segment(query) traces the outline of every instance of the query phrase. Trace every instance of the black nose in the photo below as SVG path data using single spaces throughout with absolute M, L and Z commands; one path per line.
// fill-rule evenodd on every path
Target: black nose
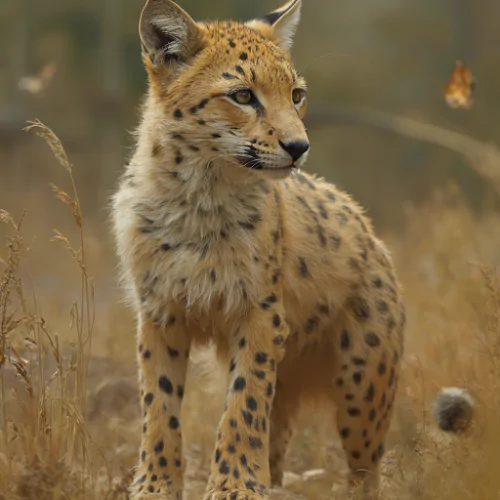
M 304 141 L 292 141 L 284 143 L 285 142 L 280 141 L 281 147 L 288 153 L 289 153 L 293 160 L 296 161 L 306 152 L 307 152 L 310 146 L 308 142 Z

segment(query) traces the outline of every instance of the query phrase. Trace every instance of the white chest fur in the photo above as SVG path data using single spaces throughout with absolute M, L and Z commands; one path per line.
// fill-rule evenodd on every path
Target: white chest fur
M 255 235 L 257 226 L 262 223 L 262 213 L 269 191 L 263 183 L 245 183 L 237 188 L 217 171 L 205 172 L 202 177 L 195 172 L 184 172 L 184 179 L 177 174 L 160 185 L 151 183 L 151 179 L 136 179 L 134 186 L 124 185 L 115 198 L 115 224 L 119 253 L 125 262 L 123 268 L 131 270 L 124 279 L 144 308 L 159 321 L 168 322 L 168 304 L 182 302 L 192 315 L 200 315 L 216 308 L 225 313 L 241 313 L 248 304 L 258 300 L 261 286 L 258 270 L 259 248 Z

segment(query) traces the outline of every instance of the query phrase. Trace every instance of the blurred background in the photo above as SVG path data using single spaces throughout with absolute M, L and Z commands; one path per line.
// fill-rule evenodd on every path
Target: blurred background
M 398 405 L 384 466 L 389 486 L 384 499 L 498 499 L 500 447 L 491 445 L 500 441 L 500 288 L 498 273 L 500 262 L 500 119 L 500 0 L 304 0 L 302 21 L 293 50 L 297 69 L 310 82 L 308 125 L 312 148 L 306 170 L 320 174 L 352 194 L 365 208 L 392 253 L 406 292 L 408 316 L 407 345 Z M 136 382 L 134 320 L 121 301 L 109 219 L 109 201 L 134 144 L 132 133 L 138 121 L 141 98 L 146 86 L 136 26 L 144 0 L 0 0 L 0 187 L 0 206 L 21 223 L 22 244 L 12 225 L 0 223 L 0 388 L 4 404 L 0 417 L 0 499 L 52 500 L 55 485 L 62 484 L 63 498 L 125 500 L 130 469 L 137 459 L 141 423 Z M 307 482 L 298 498 L 328 498 L 332 482 L 337 482 L 343 455 L 333 434 L 320 430 L 333 425 L 329 415 L 316 413 L 323 427 L 305 420 L 287 460 L 287 469 L 298 474 L 311 467 L 329 469 L 318 489 Z M 183 425 L 189 449 L 190 481 L 203 490 L 223 397 L 203 396 L 204 374 L 195 372 L 184 405 L 189 418 Z M 449 385 L 469 388 L 479 404 L 472 439 L 452 443 L 432 434 L 432 400 L 438 388 Z M 42 139 L 22 128 L 38 118 L 59 136 L 70 158 L 83 213 L 85 257 L 79 263 L 80 230 L 69 210 L 54 195 L 51 182 L 72 194 L 71 180 Z M 279 1 L 179 0 L 180 5 L 197 20 L 233 18 L 245 21 L 278 8 Z M 472 109 L 450 109 L 442 93 L 457 60 L 465 60 L 478 84 Z M 59 243 L 51 241 L 57 228 L 77 250 L 73 256 Z M 95 285 L 95 300 L 85 294 L 88 272 Z M 90 495 L 88 476 L 94 480 Z

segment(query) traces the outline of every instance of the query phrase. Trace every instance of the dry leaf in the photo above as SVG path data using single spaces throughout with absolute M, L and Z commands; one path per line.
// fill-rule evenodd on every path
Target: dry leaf
M 450 107 L 455 109 L 458 108 L 470 109 L 473 103 L 473 96 L 476 84 L 470 68 L 462 61 L 457 61 L 444 90 L 444 96 L 447 103 Z

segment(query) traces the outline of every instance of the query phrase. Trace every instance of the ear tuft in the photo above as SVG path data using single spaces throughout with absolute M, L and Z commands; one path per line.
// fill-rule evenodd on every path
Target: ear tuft
M 280 8 L 264 16 L 260 21 L 272 27 L 274 37 L 277 39 L 277 43 L 281 48 L 289 50 L 292 46 L 294 36 L 300 20 L 302 1 L 300 0 L 291 0 Z
M 181 60 L 186 60 L 193 56 L 200 47 L 202 36 L 202 29 L 190 16 L 171 0 L 148 0 L 142 12 L 139 25 L 139 30 L 143 49 L 150 57 L 154 64 L 175 62 Z

